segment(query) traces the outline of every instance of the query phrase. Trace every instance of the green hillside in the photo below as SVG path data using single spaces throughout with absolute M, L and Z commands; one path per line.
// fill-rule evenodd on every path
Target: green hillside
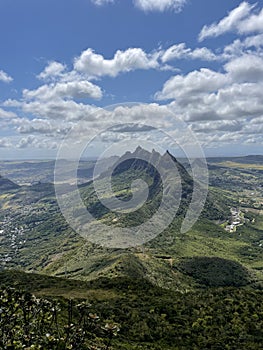
M 206 288 L 198 291 L 178 292 L 160 288 L 144 280 L 133 278 L 101 278 L 91 282 L 87 282 L 12 271 L 0 272 L 0 290 L 8 285 L 35 294 L 39 303 L 56 306 L 56 323 L 43 323 L 40 329 L 47 329 L 50 335 L 63 334 L 63 324 L 68 324 L 70 316 L 71 331 L 69 340 L 74 340 L 75 331 L 85 306 L 91 318 L 96 316 L 98 325 L 109 324 L 118 325 L 119 329 L 118 335 L 112 340 L 110 349 L 130 349 L 177 350 L 200 349 L 233 349 L 238 350 L 253 349 L 260 349 L 263 339 L 262 291 L 255 290 L 245 287 Z M 2 289 L 2 294 L 6 299 L 0 298 L 0 307 L 10 310 L 15 303 L 17 312 L 26 303 L 23 294 Z M 107 334 L 103 333 L 98 334 L 98 327 L 88 330 L 93 332 L 93 337 L 86 333 L 87 342 L 82 343 L 78 350 L 92 349 L 89 344 L 92 339 L 94 349 L 107 349 Z M 11 324 L 17 324 L 15 329 L 19 330 L 25 326 L 20 317 L 11 320 Z M 45 333 L 40 334 L 39 327 L 37 333 L 38 344 L 53 340 L 45 338 Z M 29 295 L 25 294 L 31 309 L 35 310 L 34 301 Z M 39 323 L 36 312 L 34 321 L 31 315 L 31 327 Z M 7 293 L 12 294 L 12 299 L 6 304 Z M 23 341 L 30 344 L 30 338 L 20 337 Z M 9 325 L 5 324 L 5 329 L 11 332 Z M 6 320 L 0 316 L 0 322 Z M 78 341 L 82 339 L 78 332 Z M 12 349 L 23 349 L 18 346 Z M 31 345 L 35 339 L 31 337 Z M 17 332 L 12 338 L 17 337 Z M 65 346 L 58 349 L 66 349 Z
M 0 193 L 7 192 L 10 190 L 14 190 L 19 188 L 19 186 L 10 180 L 6 178 L 5 178 L 0 175 Z
M 126 249 L 113 249 L 101 247 L 88 242 L 71 230 L 57 207 L 53 184 L 37 183 L 31 186 L 23 186 L 16 191 L 0 196 L 2 226 L 3 230 L 0 245 L 2 268 L 17 268 L 33 272 L 39 272 L 55 276 L 75 278 L 82 280 L 94 280 L 101 277 L 112 278 L 121 277 L 145 279 L 158 286 L 182 291 L 194 289 L 201 286 L 199 280 L 179 269 L 180 263 L 186 259 L 202 257 L 227 259 L 242 264 L 248 271 L 250 284 L 259 285 L 263 280 L 262 272 L 263 268 L 260 243 L 263 239 L 262 224 L 262 217 L 254 213 L 250 213 L 250 222 L 239 228 L 237 235 L 226 232 L 220 223 L 227 221 L 230 215 L 230 208 L 239 204 L 238 192 L 229 192 L 224 185 L 234 177 L 239 186 L 248 184 L 243 179 L 243 172 L 239 180 L 237 169 L 234 173 L 226 173 L 221 167 L 212 170 L 211 176 L 214 186 L 210 188 L 205 207 L 199 220 L 191 230 L 185 234 L 180 233 L 181 222 L 190 203 L 192 191 L 192 179 L 184 166 L 168 153 L 162 156 L 155 151 L 151 154 L 139 147 L 133 155 L 125 155 L 118 160 L 118 164 L 113 173 L 112 188 L 118 198 L 127 201 L 131 195 L 130 183 L 135 179 L 142 178 L 149 185 L 149 194 L 146 204 L 133 213 L 114 214 L 101 204 L 91 182 L 80 185 L 80 193 L 90 212 L 100 221 L 109 225 L 109 230 L 115 226 L 131 226 L 143 222 L 153 215 L 160 203 L 162 192 L 162 185 L 160 177 L 154 167 L 139 159 L 141 153 L 147 153 L 157 163 L 165 162 L 166 157 L 170 157 L 177 167 L 182 185 L 182 201 L 176 217 L 165 231 L 142 247 Z M 99 181 L 103 184 L 106 174 L 101 174 Z M 168 167 L 165 172 L 167 179 L 171 175 Z
M 118 336 L 111 341 L 111 349 L 187 350 L 192 349 L 259 349 L 263 341 L 263 317 L 262 310 L 263 270 L 262 250 L 263 244 L 263 218 L 260 207 L 262 200 L 262 175 L 258 169 L 227 167 L 218 163 L 209 164 L 210 186 L 206 204 L 198 221 L 186 234 L 181 234 L 181 224 L 191 200 L 193 185 L 192 179 L 184 166 L 168 153 L 162 156 L 153 152 L 151 156 L 157 164 L 165 166 L 166 156 L 172 159 L 177 169 L 182 187 L 182 198 L 178 212 L 174 220 L 161 234 L 142 246 L 124 249 L 108 248 L 88 242 L 71 229 L 60 212 L 56 199 L 53 183 L 36 182 L 29 186 L 8 186 L 0 193 L 0 256 L 1 270 L 0 274 L 1 306 L 11 311 L 16 304 L 18 315 L 16 325 L 0 316 L 1 329 L 14 340 L 30 345 L 34 343 L 33 337 L 23 337 L 27 333 L 12 332 L 13 327 L 26 327 L 19 315 L 19 307 L 24 305 L 24 290 L 52 303 L 59 303 L 58 325 L 48 327 L 43 335 L 37 327 L 38 344 L 49 344 L 59 338 L 61 349 L 67 349 L 62 335 L 70 313 L 70 321 L 73 325 L 66 342 L 76 345 L 76 339 L 81 339 L 76 326 L 82 316 L 78 305 L 88 304 L 91 315 L 97 314 L 103 328 L 97 327 L 99 333 L 86 332 L 79 349 L 107 349 L 109 335 L 102 324 L 117 324 L 120 329 Z M 125 202 L 132 198 L 131 185 L 133 180 L 140 178 L 148 184 L 149 192 L 146 203 L 134 213 L 112 213 L 102 204 L 97 196 L 92 182 L 81 184 L 79 189 L 86 206 L 99 222 L 107 223 L 109 231 L 115 226 L 132 227 L 147 220 L 156 212 L 162 198 L 162 181 L 154 167 L 139 159 L 139 154 L 147 151 L 140 148 L 135 151 L 134 158 L 130 154 L 119 158 L 112 177 L 113 194 Z M 224 228 L 231 222 L 232 208 L 238 208 L 242 223 L 231 233 Z M 163 173 L 168 182 L 173 175 L 167 167 Z M 108 173 L 101 174 L 98 180 L 103 187 Z M 8 338 L 1 337 L 1 347 L 7 349 Z M 81 164 L 81 177 L 85 178 L 85 166 Z M 168 193 L 177 193 L 177 188 L 170 186 Z M 31 308 L 38 307 L 27 294 L 27 300 L 32 300 Z M 45 310 L 47 317 L 55 318 L 50 311 Z M 4 184 L 12 185 L 11 181 L 1 178 Z M 111 199 L 112 194 L 104 192 L 105 198 Z M 31 326 L 38 325 L 40 321 L 36 318 Z M 11 349 L 26 348 L 19 345 Z M 30 162 L 22 165 L 30 168 Z M 45 339 L 47 331 L 50 337 Z M 6 299 L 9 292 L 11 297 Z

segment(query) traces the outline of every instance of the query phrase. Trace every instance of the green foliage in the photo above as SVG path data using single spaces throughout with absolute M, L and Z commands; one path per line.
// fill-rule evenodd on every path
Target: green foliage
M 137 288 L 137 297 L 127 289 L 127 297 L 114 300 L 110 302 L 101 302 L 96 306 L 105 318 L 109 314 L 114 314 L 116 321 L 122 324 L 118 349 L 186 349 L 234 349 L 238 350 L 253 349 L 260 349 L 263 339 L 263 328 L 262 296 L 261 292 L 249 291 L 243 289 L 221 288 L 219 289 L 209 289 L 201 292 L 187 293 L 171 293 L 153 289 L 139 293 Z
M 196 257 L 194 258 L 183 259 L 178 265 L 178 269 L 183 272 L 193 277 L 200 283 L 209 286 L 217 287 L 222 286 L 245 286 L 251 282 L 251 278 L 247 270 L 240 264 L 236 262 L 216 257 Z
M 5 289 L 0 291 L 0 345 L 1 349 L 11 350 L 30 349 L 52 349 L 56 350 L 79 349 L 109 349 L 112 340 L 119 330 L 118 325 L 111 323 L 107 323 L 103 327 L 98 315 L 94 314 L 90 310 L 91 305 L 84 302 L 76 304 L 72 300 L 68 300 L 67 305 L 67 317 L 63 316 L 63 310 L 65 314 L 65 305 L 60 305 L 56 301 L 38 298 L 27 292 L 21 292 L 14 289 Z
M 3 290 L 0 308 L 1 336 L 0 349 L 82 349 L 97 348 L 106 349 L 112 344 L 112 349 L 189 350 L 209 349 L 240 350 L 261 349 L 263 342 L 262 284 L 263 280 L 262 245 L 263 241 L 263 217 L 258 215 L 258 203 L 262 189 L 262 170 L 249 168 L 235 169 L 226 164 L 209 166 L 211 185 L 205 207 L 199 220 L 187 234 L 180 234 L 181 221 L 190 203 L 192 190 L 192 179 L 183 167 L 175 160 L 181 177 L 183 190 L 180 208 L 175 219 L 164 232 L 143 247 L 125 250 L 103 248 L 85 242 L 70 229 L 60 213 L 55 198 L 53 185 L 38 182 L 34 185 L 13 190 L 0 196 L 1 211 L 0 216 L 4 231 L 1 237 L 0 248 L 4 268 L 22 268 L 28 271 L 39 271 L 58 276 L 67 276 L 67 279 L 4 270 L 0 275 L 0 284 L 4 286 L 10 285 L 28 290 L 39 297 L 35 299 L 31 294 L 18 292 L 14 290 Z M 149 185 L 149 194 L 146 205 L 133 213 L 113 214 L 99 202 L 91 182 L 80 185 L 80 192 L 90 212 L 98 219 L 109 225 L 109 232 L 112 225 L 135 226 L 148 219 L 158 209 L 162 194 L 162 185 L 160 179 L 153 169 L 142 162 L 133 160 L 121 165 L 113 174 L 112 183 L 113 193 L 124 202 L 131 198 L 131 182 L 139 177 Z M 248 220 L 233 233 L 226 232 L 220 225 L 228 219 L 231 206 L 244 207 L 254 211 L 245 215 Z M 117 329 L 115 323 L 122 325 L 118 339 L 112 339 Z M 96 315 L 100 315 L 101 319 L 110 320 L 104 327 Z M 18 234 L 14 242 L 13 233 L 21 231 L 23 226 L 23 235 Z M 41 170 L 48 172 L 48 164 L 43 163 Z M 257 195 L 257 202 L 251 194 L 253 190 Z M 25 237 L 25 242 L 20 246 L 21 237 Z M 93 306 L 85 305 L 87 299 Z M 77 299 L 72 302 L 63 298 Z M 79 208 L 74 208 L 77 217 Z M 102 186 L 104 180 L 102 175 L 100 179 Z M 171 195 L 177 190 L 171 188 Z M 85 178 L 84 166 L 81 170 Z M 105 192 L 105 197 L 113 195 Z
M 94 322 L 87 318 L 88 330 L 85 335 L 86 343 L 73 348 L 78 350 L 89 349 L 90 342 L 105 349 L 111 337 L 106 332 L 111 329 L 116 332 L 115 325 L 120 323 L 121 327 L 118 338 L 112 340 L 111 349 L 129 350 L 133 349 L 152 350 L 186 350 L 193 349 L 198 350 L 209 349 L 250 350 L 260 349 L 263 341 L 263 313 L 262 308 L 263 298 L 262 291 L 249 288 L 235 288 L 231 287 L 209 288 L 183 293 L 159 288 L 142 279 L 116 278 L 109 279 L 103 278 L 86 284 L 86 290 L 95 290 L 94 296 L 88 299 L 91 305 L 87 305 L 87 301 L 81 302 L 77 300 L 71 301 L 60 298 L 59 307 L 61 311 L 57 312 L 58 326 L 63 335 L 67 334 L 63 325 L 75 324 L 70 330 L 70 341 L 76 341 L 75 337 L 80 338 L 77 325 L 84 309 L 84 316 L 97 320 L 96 313 L 102 320 L 111 320 L 106 328 L 102 326 L 101 320 Z M 71 286 L 67 291 L 74 293 L 73 289 L 84 288 L 84 282 L 49 278 L 43 291 L 39 287 L 37 294 L 46 292 L 48 284 L 59 295 L 60 284 L 68 282 Z M 52 330 L 47 330 L 52 320 L 53 314 L 49 308 L 59 304 L 54 299 L 49 297 L 46 304 L 46 298 L 39 298 L 44 305 L 50 305 L 46 308 L 46 315 L 52 316 L 43 326 L 43 331 L 56 336 L 57 329 L 53 320 Z M 97 297 L 101 290 L 109 292 L 102 298 Z M 45 276 L 39 276 L 39 280 L 43 280 L 42 285 L 44 285 Z M 43 349 L 57 349 L 53 345 L 48 348 L 43 347 Z M 33 289 L 37 287 L 37 282 L 34 287 L 28 286 Z M 35 332 L 39 334 L 39 329 Z

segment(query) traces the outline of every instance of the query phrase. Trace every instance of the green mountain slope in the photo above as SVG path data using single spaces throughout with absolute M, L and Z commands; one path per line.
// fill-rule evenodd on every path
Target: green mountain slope
M 0 175 L 0 193 L 6 192 L 10 190 L 14 190 L 19 188 L 19 186 L 10 180 L 6 178 L 5 178 Z
M 150 217 L 156 212 L 160 203 L 163 189 L 161 179 L 154 167 L 139 159 L 146 152 L 153 164 L 161 165 L 164 169 L 164 175 L 168 182 L 173 175 L 166 165 L 167 156 L 173 161 L 180 176 L 182 187 L 182 200 L 176 217 L 163 233 L 141 247 L 126 249 L 104 248 L 90 243 L 72 231 L 61 214 L 57 205 L 53 185 L 38 183 L 32 186 L 24 186 L 1 197 L 1 209 L 0 217 L 2 233 L 0 235 L 0 255 L 2 269 L 17 268 L 27 271 L 33 271 L 61 277 L 66 277 L 89 281 L 101 278 L 123 278 L 142 279 L 154 285 L 180 291 L 204 287 L 207 283 L 205 278 L 198 279 L 181 265 L 186 259 L 211 258 L 220 258 L 225 260 L 210 260 L 222 262 L 221 280 L 227 270 L 231 273 L 234 261 L 244 266 L 244 280 L 241 284 L 259 287 L 263 280 L 262 249 L 260 245 L 263 240 L 262 217 L 255 215 L 254 220 L 240 228 L 237 234 L 231 234 L 218 225 L 218 220 L 226 221 L 230 214 L 230 208 L 238 203 L 237 198 L 221 187 L 210 188 L 206 205 L 199 220 L 187 234 L 180 234 L 182 220 L 191 200 L 192 190 L 192 178 L 183 166 L 169 152 L 162 156 L 156 152 L 149 153 L 139 147 L 133 154 L 127 154 L 119 159 L 112 176 L 112 186 L 114 194 L 124 202 L 131 199 L 131 182 L 139 177 L 149 185 L 149 193 L 146 203 L 135 212 L 118 214 L 111 212 L 102 204 L 97 196 L 92 182 L 80 185 L 80 193 L 89 211 L 101 222 L 106 223 L 109 231 L 114 227 L 139 225 Z M 103 185 L 108 172 L 100 175 L 98 181 Z M 178 188 L 170 186 L 171 193 L 176 194 Z M 200 268 L 203 274 L 212 274 L 209 271 L 205 272 Z M 110 199 L 111 194 L 107 193 L 103 194 Z M 235 280 L 228 285 L 236 285 Z
M 245 287 L 237 288 L 230 287 L 210 288 L 185 293 L 162 289 L 144 280 L 133 278 L 100 278 L 94 281 L 86 282 L 69 279 L 57 278 L 34 274 L 28 274 L 13 271 L 0 273 L 0 293 L 2 287 L 9 286 L 35 293 L 37 297 L 46 297 L 49 301 L 49 305 L 59 302 L 58 314 L 63 316 L 64 325 L 71 306 L 73 310 L 70 322 L 74 325 L 78 319 L 80 302 L 84 300 L 85 306 L 89 308 L 91 315 L 97 314 L 101 319 L 116 323 L 121 327 L 117 338 L 113 340 L 111 349 L 131 350 L 133 349 L 154 350 L 222 349 L 247 350 L 261 349 L 263 339 L 262 292 Z M 19 304 L 14 298 L 10 298 L 9 308 L 16 311 Z M 0 304 L 6 307 L 6 292 Z M 53 334 L 52 321 L 49 332 Z M 78 350 L 84 350 L 89 348 L 82 346 Z M 54 324 L 54 332 L 58 326 Z M 17 305 L 12 308 L 12 303 Z M 12 289 L 10 294 L 15 292 Z

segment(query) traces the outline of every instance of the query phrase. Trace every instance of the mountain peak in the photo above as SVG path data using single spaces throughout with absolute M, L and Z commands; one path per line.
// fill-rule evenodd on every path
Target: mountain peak
M 19 185 L 15 184 L 15 183 L 8 179 L 3 177 L 0 174 L 0 190 L 1 192 L 11 190 L 20 188 L 19 187 Z
M 163 156 L 164 159 L 171 159 L 176 163 L 178 163 L 177 159 L 168 151 L 170 150 L 166 150 L 165 154 Z
M 144 149 L 139 145 L 138 145 L 135 151 L 135 152 L 139 152 L 140 151 Z
M 148 151 L 140 146 L 137 146 L 137 147 L 134 152 L 130 153 L 130 157 L 131 156 L 135 158 L 141 158 L 146 160 L 150 159 L 151 155 L 151 152 Z

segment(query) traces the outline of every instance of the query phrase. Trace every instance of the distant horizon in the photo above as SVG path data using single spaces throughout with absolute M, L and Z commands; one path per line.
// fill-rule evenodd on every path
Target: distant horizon
M 0 162 L 43 162 L 54 161 L 54 162 L 58 159 L 54 158 L 30 158 L 10 159 L 1 159 L 0 157 Z M 249 154 L 243 155 L 245 154 L 242 154 L 238 155 L 224 155 L 206 156 L 205 159 L 216 158 L 236 158 L 255 157 L 263 157 L 263 154 Z M 80 161 L 95 161 L 99 159 L 99 156 L 95 156 L 93 157 L 85 157 L 80 159 Z M 187 159 L 187 157 L 183 157 L 179 156 L 177 157 L 171 152 L 172 155 L 179 159 Z M 66 159 L 65 157 L 64 161 L 75 161 L 78 160 L 73 158 L 71 159 Z M 119 157 L 121 156 L 115 155 L 110 156 L 113 157 Z M 107 157 L 105 158 L 101 158 L 103 159 L 107 159 Z M 194 156 L 193 159 L 195 158 Z

